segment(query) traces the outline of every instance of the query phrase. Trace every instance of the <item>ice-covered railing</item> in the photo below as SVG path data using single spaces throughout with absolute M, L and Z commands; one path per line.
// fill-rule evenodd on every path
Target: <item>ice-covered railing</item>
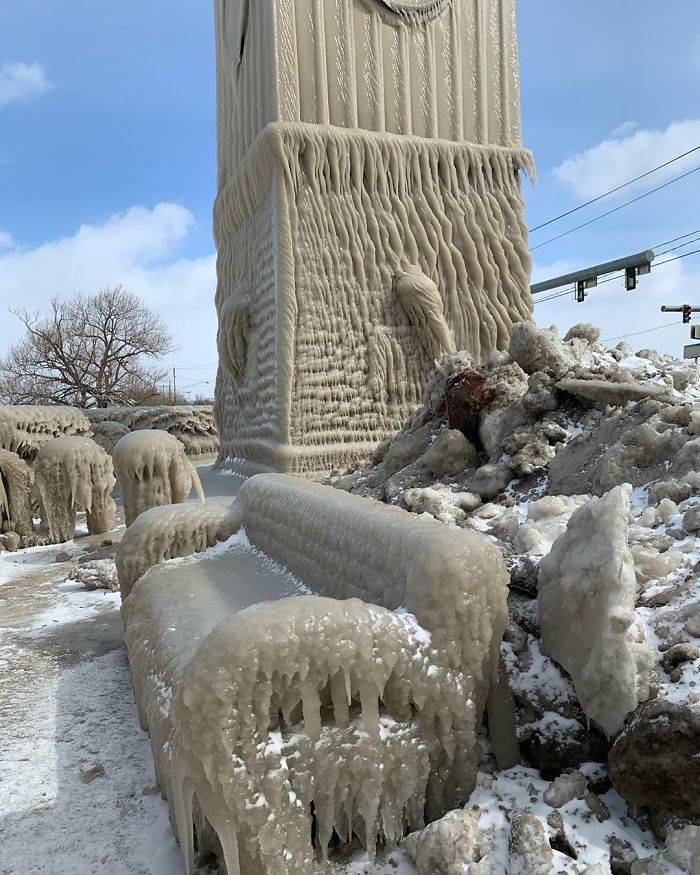
M 126 599 L 136 581 L 151 567 L 169 560 L 201 552 L 228 538 L 240 527 L 241 515 L 237 506 L 217 503 L 197 504 L 173 504 L 150 508 L 139 515 L 123 536 L 117 550 L 116 559 L 122 599 Z
M 198 844 L 213 829 L 229 873 L 292 873 L 324 859 L 333 831 L 343 844 L 355 834 L 373 854 L 377 838 L 391 846 L 405 831 L 465 800 L 476 772 L 476 734 L 506 617 L 506 572 L 492 543 L 477 533 L 449 529 L 408 513 L 319 485 L 284 476 L 260 475 L 243 484 L 238 501 L 246 534 L 198 556 L 150 569 L 134 586 L 124 605 L 126 636 L 140 716 L 150 730 L 159 779 L 168 796 L 187 863 L 192 866 L 192 822 L 199 820 Z
M 112 451 L 117 441 L 128 432 L 145 429 L 154 429 L 166 431 L 174 436 L 183 444 L 188 455 L 193 456 L 217 453 L 219 446 L 219 442 L 213 417 L 212 405 L 160 405 L 151 407 L 119 407 L 97 408 L 85 411 L 87 417 L 90 421 L 94 437 L 108 452 Z
M 82 411 L 68 406 L 14 405 L 0 405 L 0 448 L 16 453 L 23 459 L 33 461 L 44 443 L 54 438 L 65 435 L 89 436 L 91 432 L 90 423 Z

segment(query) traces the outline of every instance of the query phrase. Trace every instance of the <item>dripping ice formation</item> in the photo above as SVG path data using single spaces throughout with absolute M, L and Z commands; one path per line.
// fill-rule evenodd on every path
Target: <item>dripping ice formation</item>
M 31 468 L 16 453 L 0 449 L 0 532 L 14 532 L 19 535 L 30 535 L 33 529 L 31 496 L 34 479 Z
M 506 572 L 496 549 L 480 534 L 454 530 L 331 488 L 285 476 L 258 475 L 241 486 L 236 511 L 245 530 L 212 551 L 149 568 L 128 591 L 137 567 L 120 562 L 120 582 L 128 594 L 123 605 L 126 639 L 140 716 L 150 732 L 158 776 L 168 798 L 185 859 L 191 871 L 194 821 L 200 819 L 200 835 L 214 831 L 229 872 L 292 873 L 323 860 L 333 829 L 343 841 L 356 834 L 373 854 L 377 835 L 393 846 L 407 829 L 421 826 L 424 808 L 432 818 L 467 799 L 476 774 L 476 734 L 506 617 Z M 144 531 L 124 555 L 153 535 L 152 559 L 196 549 L 206 527 L 193 524 L 184 539 L 185 515 L 157 530 L 156 520 L 170 510 L 149 511 L 153 524 L 134 523 Z M 311 802 L 315 811 L 316 847 L 312 846 Z M 208 518 L 215 529 L 221 507 Z
M 63 436 L 43 443 L 34 464 L 36 483 L 42 506 L 42 514 L 52 542 L 58 543 L 70 540 L 75 536 L 76 510 L 81 509 L 86 511 L 88 532 L 92 534 L 105 533 L 115 528 L 116 505 L 111 495 L 115 482 L 111 457 L 89 437 L 77 436 Z
M 266 4 L 216 0 L 219 188 L 213 216 L 217 251 L 218 373 L 215 412 L 221 443 L 219 462 L 245 474 L 274 470 L 315 476 L 369 456 L 378 442 L 397 430 L 420 399 L 421 387 L 437 356 L 466 348 L 478 362 L 495 350 L 507 348 L 511 325 L 531 316 L 530 265 L 519 173 L 533 173 L 531 154 L 521 148 L 514 0 L 455 0 L 426 4 L 343 1 L 281 0 Z
M 183 445 L 188 456 L 194 457 L 218 452 L 219 443 L 211 407 L 207 405 L 161 405 L 153 407 L 114 407 L 90 409 L 84 412 L 90 422 L 94 439 L 111 453 L 119 438 L 132 431 L 147 429 L 166 431 L 178 438 Z
M 113 452 L 114 469 L 122 492 L 126 525 L 130 525 L 144 511 L 153 507 L 184 502 L 193 488 L 200 500 L 204 503 L 204 493 L 195 467 L 187 457 L 182 443 L 174 436 L 165 431 L 153 430 L 139 430 L 126 435 L 117 442 Z
M 0 447 L 4 449 L 18 454 L 21 458 L 31 461 L 35 459 L 42 445 L 47 441 L 63 435 L 90 436 L 90 424 L 83 411 L 66 406 L 14 405 L 0 405 Z

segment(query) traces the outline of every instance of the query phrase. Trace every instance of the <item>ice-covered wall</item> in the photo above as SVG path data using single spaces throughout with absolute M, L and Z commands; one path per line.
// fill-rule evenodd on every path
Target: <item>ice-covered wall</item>
M 213 218 L 218 250 L 219 372 L 216 411 L 221 440 L 220 460 L 245 473 L 274 469 L 313 475 L 369 454 L 378 441 L 397 428 L 419 400 L 420 388 L 438 349 L 468 348 L 477 359 L 507 345 L 511 324 L 530 316 L 529 259 L 518 171 L 532 169 L 530 155 L 519 147 L 517 68 L 512 3 L 487 0 L 434 3 L 428 13 L 403 14 L 376 0 L 282 0 L 269 6 L 218 0 L 219 190 Z M 411 286 L 399 281 L 407 275 L 423 277 Z
M 426 815 L 434 817 L 467 798 L 476 772 L 476 734 L 505 622 L 507 575 L 497 551 L 484 536 L 423 521 L 400 510 L 292 477 L 261 475 L 243 485 L 238 503 L 248 539 L 181 562 L 149 569 L 134 585 L 123 606 L 129 656 L 142 720 L 149 727 L 161 785 L 167 789 L 185 858 L 192 860 L 192 823 L 199 813 L 217 834 L 230 873 L 293 873 L 324 857 L 333 829 L 344 843 L 355 833 L 373 853 L 377 835 L 392 844 Z M 160 533 L 156 553 L 176 555 L 164 542 L 179 538 L 175 525 Z M 313 803 L 316 847 L 311 846 Z
M 117 550 L 116 561 L 122 599 L 126 599 L 136 581 L 151 567 L 173 558 L 191 555 L 228 539 L 240 527 L 241 515 L 237 506 L 220 503 L 211 503 L 202 505 L 170 504 L 151 508 L 141 513 L 123 535 Z
M 145 429 L 154 429 L 168 432 L 179 439 L 189 456 L 196 456 L 217 453 L 219 444 L 211 405 L 161 405 L 152 407 L 115 407 L 90 409 L 84 412 L 90 421 L 94 439 L 110 453 L 119 439 L 128 432 Z

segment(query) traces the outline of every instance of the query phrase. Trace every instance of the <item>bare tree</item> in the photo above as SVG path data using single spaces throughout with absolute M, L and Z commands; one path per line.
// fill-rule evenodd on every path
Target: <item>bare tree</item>
M 104 407 L 117 404 L 128 405 L 142 403 L 145 398 L 159 394 L 157 384 L 164 380 L 166 371 L 152 364 L 173 350 L 172 338 L 159 315 L 148 308 L 138 297 L 120 286 L 102 290 L 93 295 L 77 294 L 66 300 L 52 299 L 48 316 L 21 309 L 10 310 L 20 319 L 26 330 L 24 339 L 11 347 L 6 358 L 0 360 L 0 399 L 8 403 L 28 404 L 45 403 L 69 404 L 82 407 Z

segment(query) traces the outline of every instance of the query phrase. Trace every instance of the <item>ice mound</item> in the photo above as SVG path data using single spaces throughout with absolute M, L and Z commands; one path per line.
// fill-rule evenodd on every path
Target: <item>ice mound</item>
M 219 442 L 214 422 L 212 406 L 207 405 L 161 405 L 150 407 L 113 407 L 92 409 L 84 411 L 90 423 L 94 439 L 111 454 L 119 439 L 129 432 L 147 429 L 166 431 L 176 437 L 183 445 L 188 456 L 210 455 L 218 452 Z
M 31 461 L 35 459 L 42 445 L 47 441 L 62 435 L 78 435 L 87 436 L 91 434 L 90 424 L 83 411 L 67 406 L 15 405 L 0 405 L 0 448 L 17 453 L 21 458 Z
M 23 537 L 32 533 L 32 515 L 31 496 L 34 479 L 31 468 L 15 453 L 7 450 L 0 449 L 0 533 L 7 532 L 13 532 Z

